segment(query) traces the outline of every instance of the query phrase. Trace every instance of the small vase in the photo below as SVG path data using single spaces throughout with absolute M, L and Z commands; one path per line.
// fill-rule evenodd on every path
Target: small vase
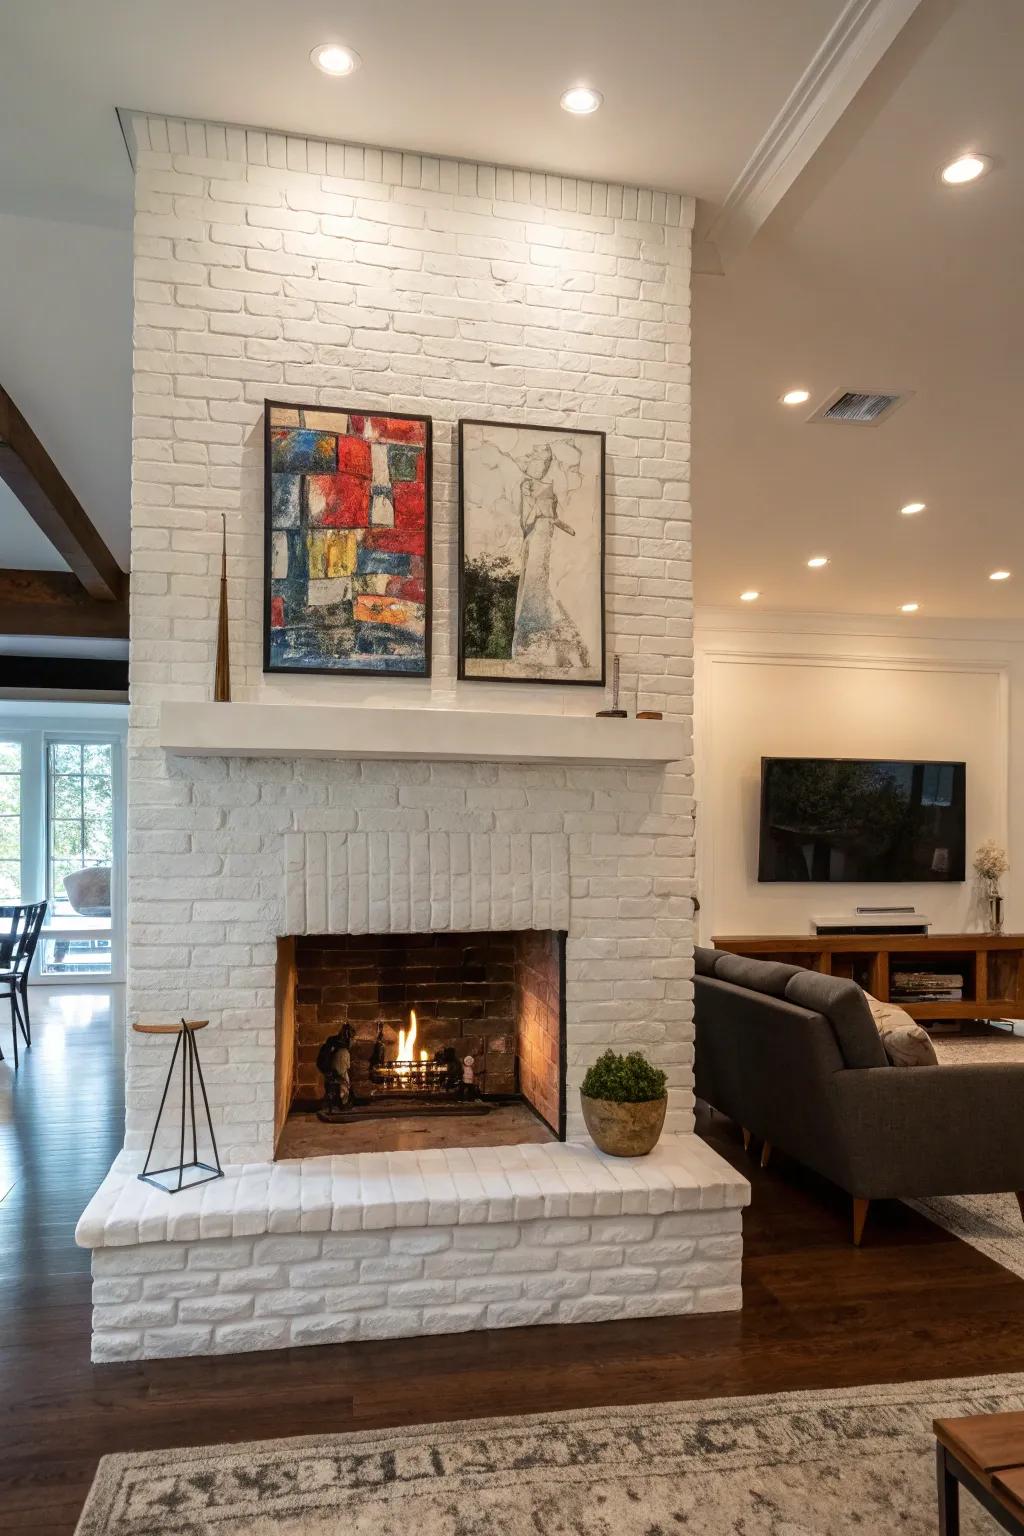
M 988 898 L 987 923 L 989 933 L 995 935 L 1001 934 L 1003 930 L 1004 916 L 1004 900 L 1001 894 L 997 891 L 989 893 Z

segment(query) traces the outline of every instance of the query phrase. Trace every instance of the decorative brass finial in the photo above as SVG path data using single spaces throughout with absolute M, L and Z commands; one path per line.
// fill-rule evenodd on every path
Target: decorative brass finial
M 222 558 L 219 597 L 218 625 L 214 688 L 214 702 L 229 702 L 231 698 L 227 584 L 226 541 L 226 516 L 222 513 Z

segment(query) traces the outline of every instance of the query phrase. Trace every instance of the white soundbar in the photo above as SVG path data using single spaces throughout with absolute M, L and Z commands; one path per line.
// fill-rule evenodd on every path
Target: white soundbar
M 815 934 L 837 934 L 865 932 L 875 933 L 902 932 L 927 935 L 932 921 L 926 916 L 909 908 L 873 908 L 859 908 L 851 912 L 813 915 L 810 920 L 811 932 Z

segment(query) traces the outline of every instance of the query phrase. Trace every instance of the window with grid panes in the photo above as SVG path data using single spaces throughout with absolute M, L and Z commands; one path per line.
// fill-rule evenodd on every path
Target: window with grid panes
M 20 743 L 0 740 L 0 901 L 19 900 L 22 887 L 22 847 L 21 824 L 22 802 L 22 749 Z
M 48 893 L 54 913 L 70 914 L 73 910 L 65 892 L 64 881 L 66 876 L 84 868 L 111 865 L 113 854 L 112 748 L 109 743 L 64 742 L 50 740 L 47 745 L 48 846 L 47 855 Z

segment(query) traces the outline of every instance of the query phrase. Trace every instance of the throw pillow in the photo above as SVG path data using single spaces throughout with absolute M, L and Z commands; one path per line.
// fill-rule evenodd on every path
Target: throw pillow
M 881 1001 L 865 991 L 865 997 L 887 1057 L 895 1067 L 908 1067 L 938 1065 L 938 1060 L 931 1038 L 926 1030 L 903 1009 L 894 1004 Z

